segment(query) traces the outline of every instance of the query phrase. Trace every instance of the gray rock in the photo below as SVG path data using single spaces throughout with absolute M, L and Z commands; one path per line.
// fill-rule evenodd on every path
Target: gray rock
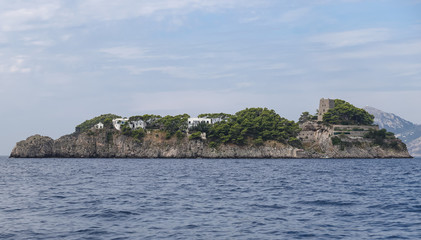
M 222 144 L 215 148 L 210 148 L 207 141 L 171 138 L 167 140 L 164 134 L 157 132 L 149 132 L 141 141 L 121 134 L 118 130 L 94 130 L 84 133 L 76 133 L 64 136 L 56 140 L 38 135 L 33 136 L 23 141 L 17 143 L 10 156 L 16 158 L 42 158 L 46 157 L 69 158 L 404 158 L 411 157 L 406 150 L 399 150 L 374 146 L 369 142 L 362 141 L 358 144 L 342 148 L 333 145 L 331 141 L 328 128 L 324 126 L 314 126 L 316 141 L 305 144 L 304 149 L 300 149 L 274 141 L 267 141 L 261 146 L 250 145 L 240 146 L 232 144 Z

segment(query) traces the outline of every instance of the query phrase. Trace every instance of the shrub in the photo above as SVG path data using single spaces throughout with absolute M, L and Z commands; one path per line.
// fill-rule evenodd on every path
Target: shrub
M 193 133 L 189 136 L 190 141 L 191 140 L 201 139 L 201 132 L 195 132 Z
M 185 135 L 182 131 L 178 130 L 178 132 L 177 130 L 175 134 L 177 138 L 178 139 L 180 140 L 183 139 Z
M 340 138 L 336 136 L 335 136 L 331 138 L 332 144 L 336 146 L 336 145 L 340 145 L 342 142 Z
M 292 146 L 297 148 L 301 148 L 302 146 L 302 144 L 300 140 L 294 137 L 290 137 L 288 141 L 288 144 Z
M 113 133 L 111 132 L 107 132 L 106 137 L 106 143 L 111 143 L 113 140 Z
M 217 143 L 212 141 L 212 142 L 209 143 L 209 147 L 212 148 L 216 148 L 220 145 Z
M 112 119 L 119 118 L 120 118 L 120 116 L 113 114 L 104 114 L 93 118 L 89 120 L 87 120 L 80 124 L 76 126 L 75 131 L 78 132 L 84 132 L 90 129 L 96 124 L 100 122 L 104 123 L 104 127 L 107 128 L 112 128 Z

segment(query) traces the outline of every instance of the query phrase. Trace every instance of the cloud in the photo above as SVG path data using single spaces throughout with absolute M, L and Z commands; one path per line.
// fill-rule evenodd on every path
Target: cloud
M 1 6 L 0 11 L 0 30 L 5 31 L 23 31 L 35 29 L 42 29 L 56 27 L 60 28 L 72 26 L 78 26 L 91 23 L 94 21 L 108 21 L 148 17 L 158 21 L 167 20 L 172 24 L 177 25 L 183 24 L 183 16 L 195 11 L 213 12 L 228 9 L 250 7 L 260 5 L 265 1 L 252 0 L 245 2 L 241 0 L 215 0 L 211 1 L 193 0 L 156 0 L 152 1 L 148 0 L 122 0 L 118 1 L 96 0 L 77 0 L 69 2 L 62 0 L 36 0 L 32 1 L 19 1 L 7 3 L 7 6 Z
M 148 50 L 135 47 L 128 47 L 120 46 L 122 47 L 117 47 L 107 48 L 99 50 L 100 52 L 108 54 L 114 57 L 120 58 L 123 59 L 138 59 L 143 57 L 148 51 Z
M 383 44 L 376 45 L 369 48 L 361 48 L 356 50 L 350 51 L 344 51 L 339 53 L 335 53 L 328 55 L 326 55 L 325 59 L 365 59 L 374 58 L 396 56 L 394 57 L 401 56 L 417 56 L 417 55 L 421 56 L 421 41 L 416 40 L 414 41 L 397 43 Z
M 151 72 L 160 72 L 172 77 L 186 80 L 209 79 L 207 80 L 214 79 L 231 78 L 236 76 L 236 74 L 228 72 L 208 69 L 199 66 L 190 68 L 186 67 L 174 66 L 166 66 L 146 67 L 142 67 L 130 65 L 126 66 L 122 66 L 118 68 L 124 69 L 128 71 L 134 75 L 140 75 L 144 73 Z
M 172 75 L 173 74 L 177 72 L 177 67 L 173 66 L 169 66 L 151 67 L 145 68 L 133 66 L 123 66 L 120 68 L 128 70 L 131 74 L 135 75 L 139 75 L 143 73 L 150 72 L 160 72 Z
M 240 92 L 226 91 L 198 91 L 177 91 L 165 92 L 143 93 L 132 95 L 132 101 L 133 105 L 130 111 L 138 113 L 159 112 L 185 113 L 183 112 L 193 113 L 216 112 L 226 111 L 232 113 L 246 107 L 259 106 L 265 105 L 268 94 L 253 94 Z
M 34 4 L 31 6 L 26 5 L 20 6 L 14 6 L 17 8 L 3 11 L 0 11 L 0 29 L 3 31 L 20 31 L 29 30 L 34 28 L 45 27 L 52 24 L 48 22 L 53 19 L 56 15 L 61 6 L 57 2 L 53 3 L 45 3 L 40 5 Z
M 26 61 L 27 57 L 23 56 L 18 56 L 11 58 L 8 63 L 6 63 L 0 64 L 0 73 L 27 73 L 31 72 L 31 68 L 27 66 L 26 65 Z
M 306 8 L 301 8 L 297 9 L 291 10 L 285 13 L 280 17 L 279 21 L 283 23 L 288 23 L 297 21 L 301 19 L 307 15 L 309 13 L 310 9 Z
M 387 29 L 383 28 L 372 28 L 368 29 L 362 29 L 350 31 L 339 32 L 324 34 L 312 37 L 310 39 L 311 42 L 320 43 L 327 46 L 331 48 L 335 48 L 355 46 L 362 45 L 370 43 L 379 42 L 383 42 L 389 39 L 391 35 L 391 31 Z

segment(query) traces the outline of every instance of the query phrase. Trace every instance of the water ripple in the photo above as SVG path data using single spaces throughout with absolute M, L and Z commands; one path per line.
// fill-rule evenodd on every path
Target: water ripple
M 421 159 L 301 159 L 269 159 L 265 160 L 241 159 L 8 159 L 0 156 L 0 239 L 205 239 L 421 239 L 421 210 L 419 180 L 421 176 Z

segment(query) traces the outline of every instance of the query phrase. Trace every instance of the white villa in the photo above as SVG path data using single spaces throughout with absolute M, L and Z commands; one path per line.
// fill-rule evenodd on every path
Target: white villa
M 94 128 L 97 129 L 103 129 L 104 128 L 104 124 L 102 122 L 98 122 L 100 123 L 94 125 Z
M 113 125 L 115 128 L 116 129 L 120 131 L 121 129 L 121 125 L 122 125 L 129 121 L 129 119 L 127 118 L 117 118 L 112 120 Z
M 129 122 L 129 127 L 132 129 L 136 129 L 141 128 L 145 129 L 146 128 L 146 124 L 143 120 L 139 120 L 137 121 L 133 121 Z
M 206 118 L 188 118 L 188 128 L 190 128 L 196 126 L 200 123 L 203 123 L 212 124 L 212 119 Z
M 116 129 L 120 131 L 121 129 L 121 125 L 128 123 L 128 126 L 132 129 L 144 128 L 143 129 L 146 127 L 146 123 L 142 120 L 134 121 L 129 121 L 129 119 L 127 118 L 117 118 L 112 120 L 113 125 L 115 128 Z

